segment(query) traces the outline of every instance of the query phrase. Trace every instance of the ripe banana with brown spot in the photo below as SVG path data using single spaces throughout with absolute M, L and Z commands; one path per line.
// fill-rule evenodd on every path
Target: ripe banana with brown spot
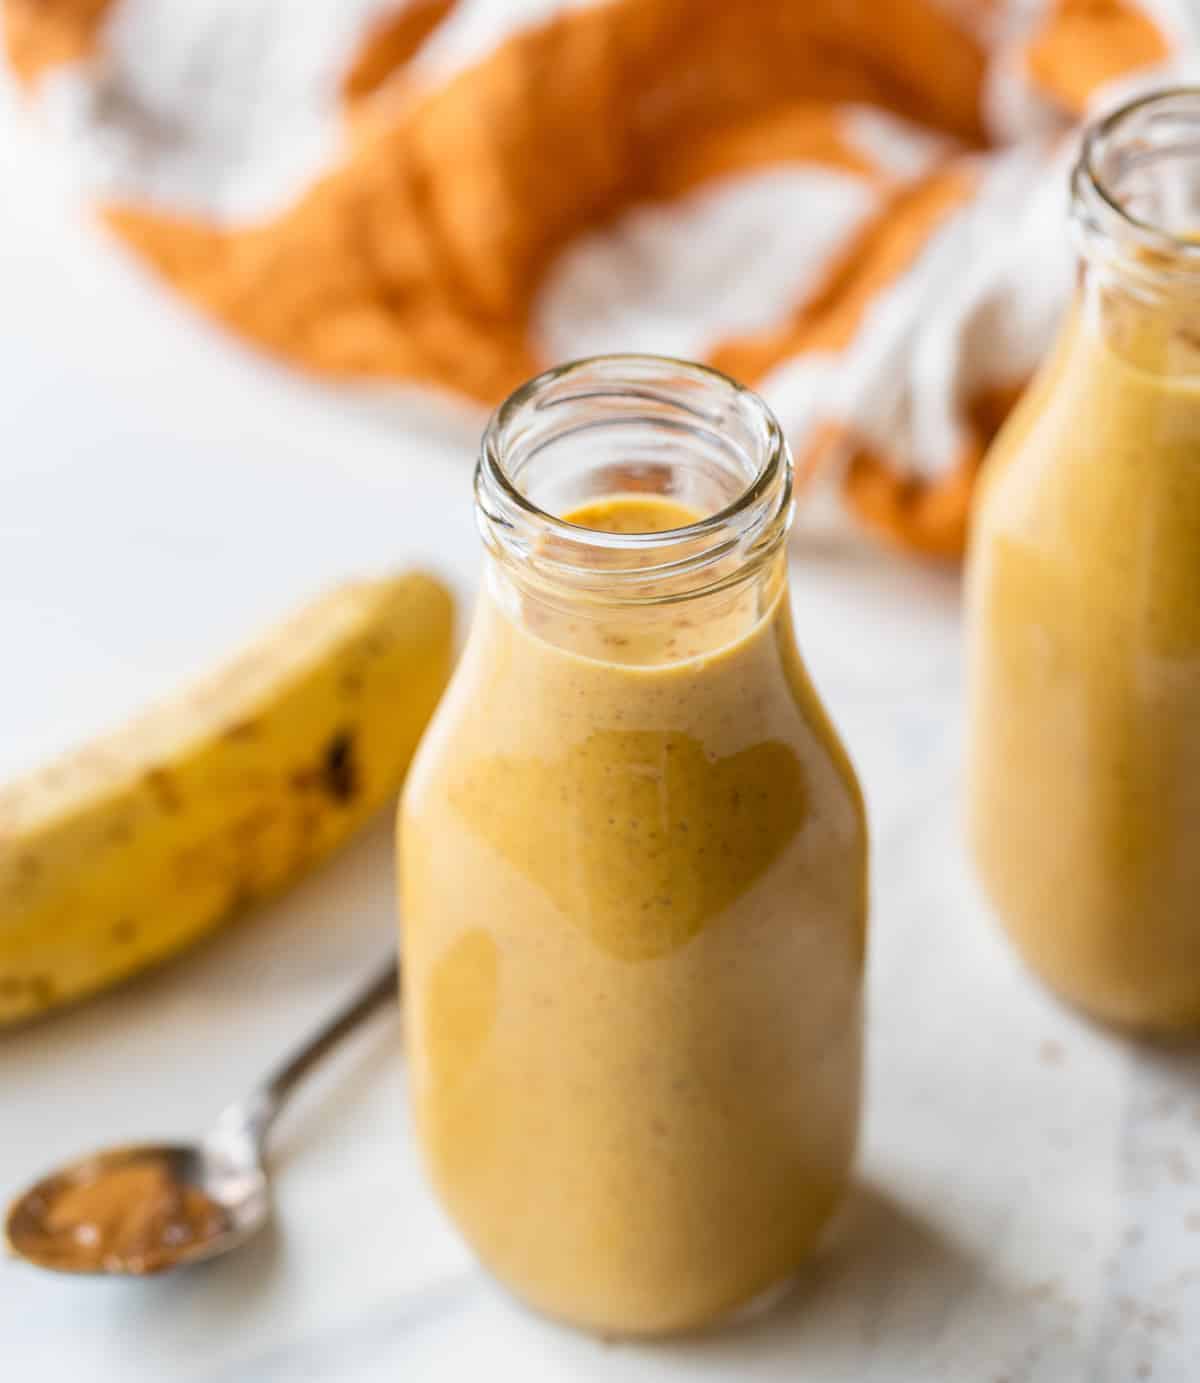
M 449 592 L 430 575 L 411 573 L 341 586 L 299 612 L 198 684 L 108 736 L 0 790 L 0 1025 L 26 1019 L 125 978 L 209 933 L 252 901 L 280 890 L 337 847 L 395 792 L 450 673 L 454 606 Z

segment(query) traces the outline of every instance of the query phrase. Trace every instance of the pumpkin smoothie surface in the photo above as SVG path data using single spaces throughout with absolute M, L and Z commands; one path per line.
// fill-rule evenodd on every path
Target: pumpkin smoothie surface
M 518 616 L 490 583 L 452 692 L 408 785 L 402 839 L 415 1109 L 431 1174 L 445 1203 L 488 1267 L 540 1310 L 601 1330 L 638 1333 L 688 1328 L 743 1304 L 793 1271 L 811 1247 L 843 1191 L 853 1157 L 859 1104 L 860 1004 L 866 906 L 865 822 L 857 781 L 795 650 L 781 554 L 763 572 L 714 594 L 634 611 L 523 605 Z M 695 522 L 696 513 L 661 496 L 616 494 L 564 514 L 570 524 L 613 533 L 659 532 Z

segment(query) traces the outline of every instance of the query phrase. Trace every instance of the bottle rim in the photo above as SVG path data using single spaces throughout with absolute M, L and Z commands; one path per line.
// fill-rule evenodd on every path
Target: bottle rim
M 483 435 L 475 476 L 476 513 L 485 545 L 494 555 L 517 564 L 525 575 L 606 599 L 647 603 L 688 597 L 728 585 L 783 541 L 792 519 L 792 462 L 783 432 L 772 411 L 757 393 L 713 367 L 664 355 L 617 353 L 586 357 L 550 368 L 520 386 L 494 410 Z M 523 464 L 553 445 L 569 445 L 572 435 L 604 425 L 638 421 L 669 430 L 680 439 L 679 455 L 687 456 L 687 437 L 740 452 L 745 484 L 729 503 L 685 526 L 653 532 L 619 533 L 582 527 L 544 508 L 522 488 Z M 673 583 L 670 596 L 654 589 L 662 582 Z M 599 407 L 606 411 L 599 423 L 587 410 Z
M 1167 280 L 1200 288 L 1200 214 L 1192 234 L 1182 234 L 1135 211 L 1116 184 L 1116 174 L 1157 157 L 1181 156 L 1195 159 L 1200 178 L 1200 85 L 1163 86 L 1121 104 L 1086 127 L 1071 177 L 1072 218 L 1086 256 L 1104 260 L 1144 281 Z M 1186 143 L 1178 149 L 1151 146 L 1146 140 L 1157 128 L 1169 130 L 1179 127 L 1186 130 Z M 1115 169 L 1109 165 L 1123 156 L 1125 166 Z

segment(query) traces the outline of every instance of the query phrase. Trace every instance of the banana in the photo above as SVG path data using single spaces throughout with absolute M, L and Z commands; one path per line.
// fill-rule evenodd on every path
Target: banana
M 453 605 L 449 592 L 430 575 L 414 573 L 344 586 L 315 601 L 199 683 L 108 736 L 0 790 L 0 1025 L 27 1019 L 125 978 L 189 945 L 258 899 L 278 891 L 338 846 L 396 790 L 448 677 L 452 659 Z

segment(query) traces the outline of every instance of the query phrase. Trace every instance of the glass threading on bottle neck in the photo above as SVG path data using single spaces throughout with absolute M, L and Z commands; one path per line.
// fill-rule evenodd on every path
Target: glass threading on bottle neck
M 494 413 L 485 432 L 475 478 L 477 518 L 486 549 L 519 585 L 562 600 L 609 605 L 648 605 L 692 599 L 743 581 L 781 548 L 792 518 L 792 463 L 779 423 L 759 396 L 714 369 L 666 357 L 628 354 L 588 358 L 549 370 L 518 389 Z M 700 516 L 685 526 L 650 532 L 615 532 L 575 524 L 566 516 L 589 503 L 623 496 L 668 501 Z
M 1200 85 L 1166 88 L 1130 101 L 1092 124 L 1086 131 L 1071 179 L 1071 220 L 1082 255 L 1089 266 L 1150 297 L 1166 294 L 1200 298 Z

